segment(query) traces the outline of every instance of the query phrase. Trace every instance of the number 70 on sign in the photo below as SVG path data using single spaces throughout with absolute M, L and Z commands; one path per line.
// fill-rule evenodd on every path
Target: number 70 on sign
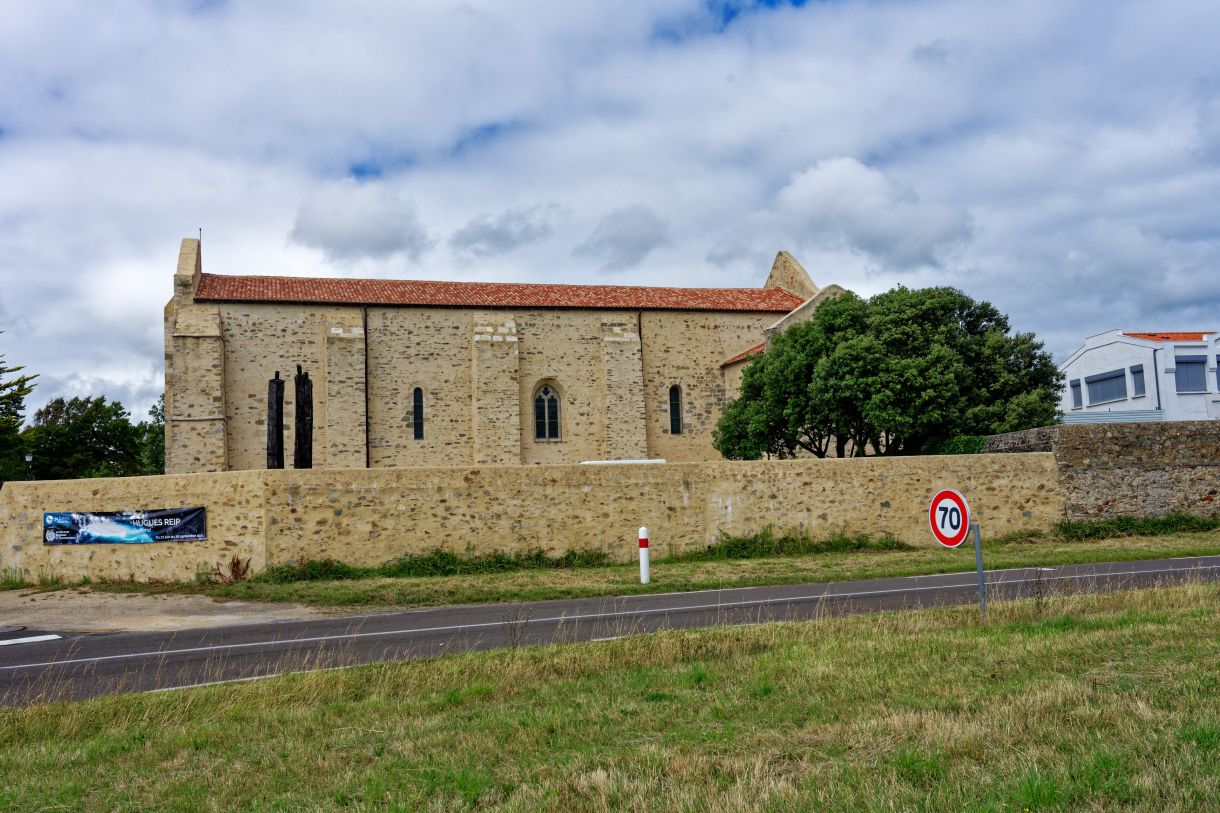
M 955 548 L 965 540 L 970 531 L 970 509 L 964 497 L 954 489 L 943 489 L 936 494 L 931 503 L 929 510 L 929 519 L 933 535 L 939 543 L 946 547 Z

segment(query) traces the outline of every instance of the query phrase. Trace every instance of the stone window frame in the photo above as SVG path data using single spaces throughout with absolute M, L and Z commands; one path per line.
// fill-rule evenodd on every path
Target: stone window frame
M 684 423 L 683 406 L 683 394 L 681 384 L 676 383 L 670 386 L 668 398 L 669 410 L 669 433 L 672 435 L 679 435 L 683 434 Z
M 562 442 L 563 438 L 563 391 L 556 381 L 552 379 L 543 379 L 534 387 L 532 396 L 530 400 L 531 422 L 533 428 L 532 437 L 535 442 L 544 443 Z M 543 434 L 539 435 L 539 400 L 543 398 L 544 391 L 550 391 L 550 400 L 554 408 L 553 413 L 544 407 L 543 415 L 544 427 Z

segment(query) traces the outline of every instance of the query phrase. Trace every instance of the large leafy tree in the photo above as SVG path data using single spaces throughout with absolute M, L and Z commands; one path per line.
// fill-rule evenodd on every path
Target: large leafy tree
M 136 427 L 140 440 L 140 452 L 141 474 L 164 474 L 165 452 L 164 395 L 161 395 L 149 410 L 149 420 L 138 423 Z
M 126 476 L 145 473 L 143 458 L 143 432 L 131 422 L 127 411 L 119 401 L 109 401 L 103 396 L 66 399 L 56 398 L 35 413 L 32 424 L 25 433 L 27 443 L 34 456 L 34 471 L 37 479 L 68 479 L 89 477 Z
M 21 433 L 24 420 L 25 398 L 32 392 L 36 375 L 18 375 L 24 368 L 20 366 L 8 366 L 0 353 L 0 482 L 24 478 L 24 456 L 25 448 Z
M 801 449 L 815 455 L 916 454 L 951 436 L 991 434 L 1055 423 L 1061 378 L 1050 357 L 1031 333 L 1012 333 L 1007 318 L 987 302 L 977 302 L 953 288 L 908 289 L 901 287 L 866 300 L 849 293 L 824 303 L 809 321 L 793 326 L 774 338 L 768 351 L 752 360 L 744 372 L 740 396 L 729 403 L 713 437 L 717 448 L 727 457 L 751 459 L 766 455 L 789 457 Z

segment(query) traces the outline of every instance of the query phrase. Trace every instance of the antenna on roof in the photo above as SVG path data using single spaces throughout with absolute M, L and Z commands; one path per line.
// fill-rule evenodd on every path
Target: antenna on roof
M 198 229 L 199 236 L 199 240 L 201 243 L 202 237 L 202 229 L 200 226 Z

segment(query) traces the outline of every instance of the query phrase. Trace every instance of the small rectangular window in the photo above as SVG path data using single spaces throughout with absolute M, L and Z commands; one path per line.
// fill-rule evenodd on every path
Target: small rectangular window
M 415 440 L 422 440 L 424 437 L 424 405 L 422 388 L 417 387 L 413 391 L 412 415 L 413 429 L 413 436 Z
M 1132 379 L 1133 393 L 1134 397 L 1145 396 L 1144 370 L 1142 365 L 1135 365 L 1130 368 Z
M 1206 364 L 1206 355 L 1176 356 L 1175 361 L 1175 376 L 1177 393 L 1193 393 L 1206 392 L 1205 368 Z
M 1121 369 L 1086 377 L 1085 381 L 1088 391 L 1089 404 L 1093 404 L 1110 401 L 1125 399 L 1127 395 L 1125 371 Z
M 1075 379 L 1070 382 L 1073 408 L 1080 409 L 1083 405 L 1082 400 L 1081 383 L 1079 379 Z

